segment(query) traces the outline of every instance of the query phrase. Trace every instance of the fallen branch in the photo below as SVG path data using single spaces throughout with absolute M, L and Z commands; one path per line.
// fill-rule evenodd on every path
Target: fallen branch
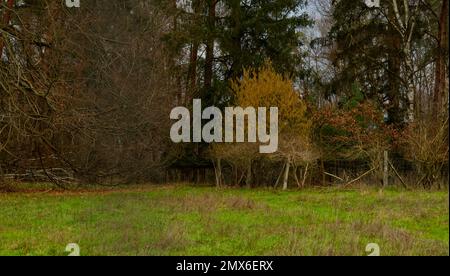
M 344 182 L 345 180 L 342 178 L 327 172 L 324 172 L 324 174 L 332 177 Z
M 286 163 L 284 163 L 280 174 L 279 175 L 275 184 L 274 188 L 277 188 L 278 185 L 282 175 L 284 171 L 284 169 L 286 165 Z
M 366 172 L 355 179 L 345 184 L 344 183 L 344 187 L 346 187 L 355 182 L 361 179 L 362 178 L 375 170 L 375 168 L 372 168 L 372 169 Z
M 388 162 L 390 166 L 393 170 L 396 175 L 399 179 L 404 187 L 404 188 L 408 189 L 408 186 L 407 185 L 398 172 L 389 159 Z

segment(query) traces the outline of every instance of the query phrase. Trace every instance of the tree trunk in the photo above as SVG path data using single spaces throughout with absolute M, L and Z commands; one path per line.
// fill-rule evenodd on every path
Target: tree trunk
M 309 166 L 309 163 L 307 163 L 306 166 L 303 177 L 302 184 L 301 186 L 303 187 L 301 188 L 305 187 L 306 180 Z
M 284 173 L 283 186 L 283 190 L 287 190 L 288 186 L 288 182 L 290 166 L 290 161 L 289 158 L 286 162 L 285 172 Z
M 198 42 L 193 42 L 191 49 L 190 61 L 188 73 L 188 81 L 187 92 L 188 92 L 186 96 L 185 103 L 188 103 L 192 101 L 196 89 L 197 77 L 197 70 L 198 50 L 199 46 Z
M 238 168 L 237 166 L 233 164 L 232 167 L 233 174 L 234 180 L 233 186 L 237 187 L 239 185 L 239 181 Z
M 298 175 L 298 169 L 299 169 L 294 163 L 293 168 L 293 172 L 294 178 L 298 187 L 301 188 L 301 184 L 298 178 L 297 173 Z
M 0 166 L 0 187 L 3 183 L 4 185 L 4 174 L 3 169 L 1 163 Z
M 218 158 L 215 167 L 215 172 L 216 182 L 216 186 L 218 187 L 222 186 L 222 177 L 221 164 L 221 160 L 222 159 Z
M 401 49 L 401 39 L 398 34 L 396 28 L 391 24 L 389 24 L 388 31 L 386 39 L 386 43 L 389 50 L 388 55 L 388 67 L 389 71 L 388 78 L 388 85 L 387 96 L 389 100 L 389 104 L 387 108 L 388 118 L 389 122 L 395 125 L 403 123 L 404 119 L 404 108 L 401 108 L 401 102 L 405 102 L 400 93 L 400 85 L 401 85 L 399 76 L 401 75 L 401 59 L 399 49 Z M 388 9 L 388 15 L 392 23 L 395 21 L 395 15 L 391 4 Z
M 198 38 L 194 37 L 191 46 L 190 59 L 188 72 L 187 87 L 187 93 L 185 103 L 188 103 L 192 101 L 196 89 L 197 81 L 197 71 L 198 55 L 199 45 Z M 192 1 L 192 5 L 194 20 L 195 24 L 200 24 L 200 1 Z
M 6 26 L 4 27 L 8 26 L 11 19 L 11 11 L 14 7 L 15 3 L 15 0 L 8 0 L 6 4 L 6 8 L 4 10 L 2 21 L 2 25 Z M 5 44 L 4 41 L 0 35 L 0 57 L 2 56 L 3 50 Z
M 388 152 L 386 151 L 384 151 L 383 162 L 383 186 L 386 187 L 388 186 L 389 178 L 388 157 Z
M 287 163 L 283 163 L 283 166 L 279 175 L 274 186 L 274 188 L 278 188 L 277 187 L 284 172 L 284 171 L 286 164 Z
M 247 188 L 251 188 L 253 178 L 252 175 L 252 163 L 250 160 L 249 163 L 247 167 L 247 169 L 246 184 Z
M 394 14 L 396 19 L 396 23 L 391 25 L 396 29 L 400 36 L 402 40 L 402 51 L 404 56 L 405 72 L 405 79 L 407 91 L 407 112 L 409 122 L 413 122 L 415 119 L 415 104 L 416 90 L 414 82 L 414 72 L 413 59 L 411 55 L 412 39 L 416 24 L 416 18 L 415 12 L 411 13 L 409 4 L 403 5 L 404 15 L 400 14 L 399 7 L 397 0 L 392 0 L 392 11 Z M 408 2 L 405 0 L 404 3 Z
M 441 12 L 439 21 L 438 36 L 438 47 L 436 59 L 435 78 L 435 83 L 433 101 L 433 110 L 432 115 L 434 119 L 438 118 L 443 105 L 442 101 L 444 97 L 444 95 L 446 88 L 446 53 L 448 49 L 448 11 L 449 0 L 443 0 L 442 3 Z
M 243 63 L 243 59 L 240 54 L 243 52 L 242 45 L 243 45 L 242 40 L 244 36 L 241 20 L 242 20 L 242 9 L 241 5 L 240 0 L 231 0 L 229 6 L 230 4 L 230 11 L 231 17 L 230 15 L 231 35 L 231 42 L 232 48 L 231 53 L 235 58 L 228 73 L 226 77 L 228 79 L 232 79 L 239 78 L 240 76 Z
M 214 51 L 214 34 L 215 28 L 216 10 L 217 0 L 211 0 L 210 2 L 208 16 L 208 31 L 206 45 L 205 67 L 204 78 L 204 86 L 205 90 L 209 90 L 212 86 L 213 73 Z
M 411 58 L 411 45 L 409 44 L 410 45 L 406 45 L 404 51 L 406 60 L 405 62 L 406 66 L 408 87 L 407 88 L 408 112 L 408 122 L 414 122 L 415 118 L 415 106 L 416 90 L 414 82 L 414 69 L 413 64 Z

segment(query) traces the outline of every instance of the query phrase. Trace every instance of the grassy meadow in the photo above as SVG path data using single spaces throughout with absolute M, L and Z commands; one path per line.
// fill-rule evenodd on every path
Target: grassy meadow
M 114 190 L 69 192 L 25 192 L 0 194 L 0 255 L 67 255 L 65 248 L 68 243 L 78 243 L 81 255 L 369 255 L 365 250 L 367 243 L 378 243 L 381 255 L 449 255 L 449 207 L 447 191 L 420 191 L 380 190 L 372 188 L 342 189 L 332 188 L 295 191 L 217 189 L 209 187 L 195 187 L 183 185 L 161 187 L 149 186 Z

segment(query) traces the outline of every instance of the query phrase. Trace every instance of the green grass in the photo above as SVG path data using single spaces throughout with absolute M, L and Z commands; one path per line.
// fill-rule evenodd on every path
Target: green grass
M 0 255 L 66 255 L 65 246 L 69 243 L 79 243 L 82 255 L 367 255 L 365 248 L 368 243 L 379 243 L 382 255 L 449 255 L 449 215 L 448 192 L 403 191 L 366 189 L 343 190 L 334 188 L 284 192 L 268 190 L 244 190 L 207 188 L 183 186 L 169 186 L 120 191 L 73 193 L 26 193 L 0 194 Z

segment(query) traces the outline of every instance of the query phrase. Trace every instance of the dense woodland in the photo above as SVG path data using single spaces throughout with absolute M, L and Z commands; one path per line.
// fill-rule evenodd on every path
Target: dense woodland
M 248 186 L 303 187 L 309 185 L 352 184 L 360 181 L 380 186 L 388 163 L 390 182 L 409 187 L 430 187 L 448 182 L 448 153 L 448 0 L 380 0 L 381 6 L 369 8 L 362 0 L 115 0 L 81 0 L 81 8 L 68 8 L 63 0 L 0 0 L 0 186 L 16 181 L 50 181 L 60 187 L 87 184 L 114 185 L 118 183 L 158 183 L 180 181 L 204 182 L 222 186 Z M 170 111 L 177 106 L 191 107 L 193 98 L 200 99 L 205 106 L 278 106 L 280 111 L 279 151 L 273 154 L 259 154 L 256 143 L 208 144 L 204 143 L 174 144 L 170 139 Z

